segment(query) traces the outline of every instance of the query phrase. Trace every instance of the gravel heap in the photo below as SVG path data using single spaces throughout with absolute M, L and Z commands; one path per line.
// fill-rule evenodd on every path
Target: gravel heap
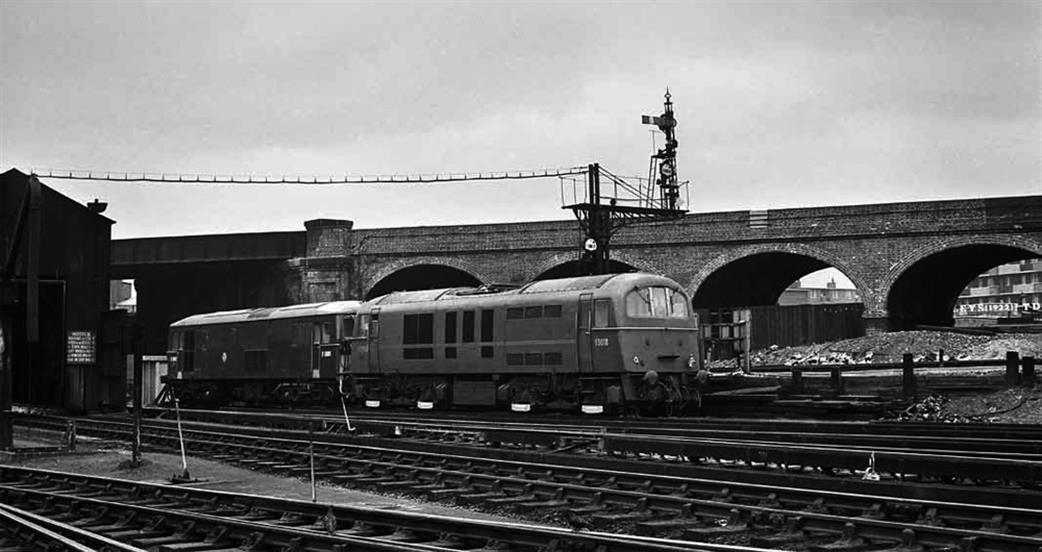
M 940 395 L 932 395 L 912 404 L 892 418 L 901 421 L 955 423 L 1007 423 L 1038 424 L 1042 423 L 1042 389 L 1021 387 L 996 391 L 992 393 L 952 397 Z
M 1022 356 L 1042 357 L 1042 333 L 1027 333 L 992 335 L 972 335 L 942 331 L 903 331 L 877 334 L 828 343 L 789 347 L 772 346 L 767 349 L 753 352 L 752 365 L 872 364 L 901 362 L 903 353 L 912 353 L 915 361 L 936 361 L 943 353 L 943 360 L 981 360 L 1005 358 L 1007 351 L 1016 351 Z M 734 360 L 721 360 L 711 362 L 711 367 L 734 367 Z

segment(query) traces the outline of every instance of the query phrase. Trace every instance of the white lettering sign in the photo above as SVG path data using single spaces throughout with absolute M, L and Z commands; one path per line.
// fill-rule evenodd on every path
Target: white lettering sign
M 1001 314 L 1023 312 L 1036 312 L 1042 310 L 1042 303 L 1038 302 L 1028 303 L 1013 303 L 1007 302 L 1005 303 L 990 303 L 964 304 L 958 305 L 957 312 L 958 315 L 978 314 Z

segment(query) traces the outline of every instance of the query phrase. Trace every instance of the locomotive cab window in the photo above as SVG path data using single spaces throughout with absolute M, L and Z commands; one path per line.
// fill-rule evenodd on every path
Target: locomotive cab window
M 687 318 L 688 314 L 687 299 L 684 294 L 671 288 L 658 286 L 633 289 L 626 297 L 626 312 L 629 317 L 642 318 Z
M 379 337 L 379 313 L 373 313 L 371 314 L 362 314 L 359 316 L 358 333 L 359 337 L 367 338 L 368 337 L 375 338 Z
M 593 327 L 598 328 L 605 328 L 610 326 L 610 310 L 611 304 L 610 300 L 604 299 L 599 299 L 595 301 L 594 308 L 594 318 Z
M 687 298 L 684 294 L 672 290 L 670 309 L 670 318 L 688 318 L 688 302 Z
M 335 326 L 333 322 L 316 322 L 313 327 L 314 331 L 313 338 L 314 336 L 313 343 L 317 344 L 322 343 L 331 343 L 335 342 L 334 338 L 335 330 Z
M 183 356 L 181 363 L 181 371 L 186 372 L 191 372 L 195 370 L 194 361 L 195 332 L 190 330 L 183 332 L 182 348 Z

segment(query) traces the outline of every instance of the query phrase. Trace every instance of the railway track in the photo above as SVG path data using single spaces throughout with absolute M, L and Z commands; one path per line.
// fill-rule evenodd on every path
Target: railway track
M 20 504 L 18 510 L 5 506 L 0 512 L 11 522 L 32 521 L 22 525 L 21 535 L 27 533 L 26 525 L 47 526 L 64 545 L 76 538 L 90 547 L 69 549 L 135 551 L 139 550 L 364 551 L 392 552 L 469 550 L 474 551 L 605 550 L 663 552 L 717 551 L 723 547 L 679 541 L 575 531 L 550 527 L 370 509 L 343 505 L 331 505 L 256 496 L 5 466 L 0 466 L 0 499 L 7 504 Z M 737 552 L 756 552 L 752 548 L 737 547 Z
M 1042 452 L 1042 427 L 1024 424 L 952 424 L 920 422 L 789 420 L 738 419 L 697 417 L 693 418 L 577 418 L 573 416 L 526 415 L 483 413 L 479 416 L 463 412 L 429 411 L 422 412 L 365 410 L 351 417 L 352 421 L 362 424 L 382 425 L 439 426 L 511 429 L 572 429 L 578 431 L 598 432 L 604 430 L 613 432 L 681 436 L 704 436 L 719 437 L 750 434 L 780 435 L 786 440 L 798 435 L 811 440 L 828 435 L 838 439 L 851 436 L 905 440 L 920 437 L 950 442 L 954 439 L 980 446 L 991 440 L 1000 444 L 1017 443 L 1030 446 L 1031 451 Z M 305 410 L 283 411 L 241 409 L 237 410 L 215 410 L 181 409 L 182 418 L 204 421 L 224 420 L 244 425 L 263 425 L 271 427 L 304 428 L 310 419 L 334 423 L 344 420 L 340 410 Z M 147 417 L 173 416 L 172 408 L 146 407 L 143 411 Z
M 428 444 L 411 448 L 402 443 L 359 445 L 340 435 L 315 435 L 314 456 L 317 477 L 352 487 L 423 496 L 433 500 L 448 500 L 493 511 L 509 510 L 530 515 L 553 512 L 572 525 L 691 540 L 738 539 L 769 548 L 792 544 L 845 551 L 843 543 L 858 543 L 899 550 L 960 548 L 964 550 L 1036 552 L 1042 545 L 1042 493 L 1033 490 L 855 480 L 713 469 L 676 463 L 620 461 L 611 459 L 553 455 L 528 451 L 483 450 L 478 456 L 473 449 Z M 309 442 L 302 435 L 244 428 L 235 432 L 193 429 L 186 431 L 186 446 L 193 454 L 297 477 L 310 470 Z M 125 440 L 130 426 L 114 422 L 81 421 L 81 431 Z M 165 426 L 149 427 L 145 443 L 167 449 L 179 447 L 175 431 Z M 54 419 L 56 430 L 64 423 Z
M 862 474 L 870 467 L 876 473 L 891 477 L 950 481 L 964 479 L 979 482 L 1007 482 L 1030 487 L 1042 479 L 1042 427 L 1001 428 L 1007 437 L 988 436 L 988 426 L 966 428 L 939 424 L 932 436 L 924 423 L 910 429 L 908 434 L 886 432 L 902 430 L 901 424 L 754 423 L 688 422 L 666 422 L 653 425 L 644 420 L 598 420 L 605 425 L 565 423 L 533 423 L 456 419 L 437 421 L 397 415 L 388 417 L 357 419 L 354 423 L 355 432 L 420 439 L 550 451 L 640 457 L 676 458 L 716 465 L 775 466 L 790 470 L 824 471 L 851 475 Z M 323 415 L 308 416 L 216 411 L 183 411 L 182 419 L 301 430 L 320 426 L 326 432 L 348 433 L 342 417 Z

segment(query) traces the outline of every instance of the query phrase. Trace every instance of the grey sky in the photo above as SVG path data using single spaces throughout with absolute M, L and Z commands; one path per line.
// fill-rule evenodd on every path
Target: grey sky
M 1042 2 L 661 2 L 309 3 L 241 2 L 69 2 L 0 0 L 0 170 L 56 168 L 182 173 L 324 175 L 478 171 L 559 167 L 599 162 L 617 175 L 645 175 L 652 140 L 639 115 L 659 113 L 666 85 L 677 103 L 680 177 L 691 181 L 691 210 L 698 212 L 1042 193 Z M 116 237 L 301 229 L 306 218 L 352 218 L 360 228 L 570 218 L 561 208 L 557 180 L 552 180 L 415 186 L 255 187 L 121 184 L 45 181 L 77 199 L 108 200 Z

